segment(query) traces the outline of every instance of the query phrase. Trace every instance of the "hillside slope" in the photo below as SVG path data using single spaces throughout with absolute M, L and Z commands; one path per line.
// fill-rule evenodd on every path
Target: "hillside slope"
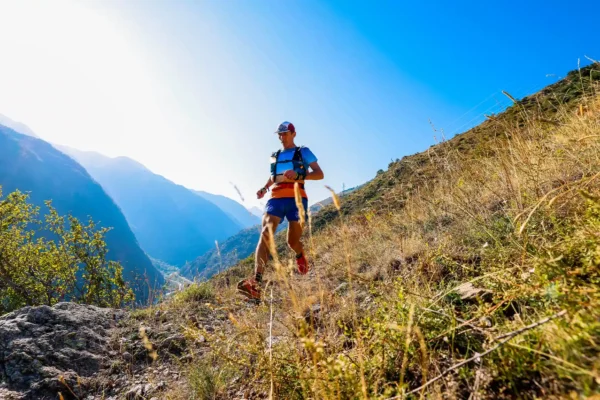
M 121 208 L 144 250 L 151 256 L 175 266 L 179 266 L 203 254 L 215 246 L 215 240 L 223 240 L 242 229 L 241 225 L 223 212 L 219 207 L 182 186 L 174 183 L 159 175 L 155 174 L 139 163 L 126 157 L 109 158 L 98 153 L 80 151 L 60 146 L 60 148 L 82 164 L 89 173 L 107 192 Z
M 404 157 L 389 164 L 388 169 L 346 197 L 340 210 L 343 215 L 360 215 L 370 211 L 382 212 L 402 208 L 408 197 L 420 188 L 434 185 L 439 179 L 440 173 L 434 160 L 434 156 L 442 158 L 451 153 L 459 153 L 464 157 L 493 156 L 495 149 L 490 144 L 497 140 L 509 139 L 513 128 L 524 127 L 526 123 L 536 121 L 549 126 L 555 125 L 555 119 L 562 113 L 579 105 L 582 97 L 591 93 L 592 82 L 597 81 L 600 68 L 597 64 L 582 69 L 572 71 L 563 79 L 531 95 L 525 97 L 498 116 L 490 116 L 481 124 L 463 133 L 432 147 L 427 151 Z M 314 219 L 313 228 L 318 230 L 334 219 L 338 213 L 334 205 L 329 204 Z
M 273 284 L 265 289 L 263 305 L 252 308 L 239 306 L 234 283 L 252 273 L 250 258 L 209 281 L 230 313 L 232 333 L 208 335 L 216 366 L 204 365 L 201 372 L 217 378 L 211 396 L 224 399 L 231 392 L 256 393 L 256 397 L 344 399 L 365 398 L 586 398 L 600 393 L 600 252 L 600 65 L 572 72 L 564 80 L 520 101 L 481 125 L 421 153 L 398 161 L 366 185 L 345 197 L 339 211 L 332 204 L 316 215 L 317 230 L 306 241 L 315 266 L 311 278 L 293 276 L 290 256 L 284 253 L 275 258 L 264 278 Z M 241 377 L 233 388 L 217 371 Z M 202 388 L 190 376 L 189 388 L 196 393 Z
M 160 287 L 164 281 L 161 275 L 152 265 L 149 259 L 139 245 L 124 216 L 114 202 L 80 165 L 42 140 L 21 134 L 0 124 L 0 184 L 5 195 L 16 190 L 30 193 L 31 202 L 45 210 L 44 201 L 49 199 L 60 214 L 70 213 L 85 223 L 91 216 L 100 226 L 113 228 L 105 238 L 109 249 L 108 258 L 121 262 L 124 268 L 125 276 L 129 281 L 146 275 L 151 285 Z

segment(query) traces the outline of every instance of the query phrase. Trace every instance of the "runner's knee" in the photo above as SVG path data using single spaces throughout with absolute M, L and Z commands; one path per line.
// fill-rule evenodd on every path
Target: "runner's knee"
M 263 241 L 267 242 L 269 239 L 271 235 L 271 231 L 273 230 L 270 230 L 268 225 L 264 225 L 262 229 L 261 234 L 260 240 Z

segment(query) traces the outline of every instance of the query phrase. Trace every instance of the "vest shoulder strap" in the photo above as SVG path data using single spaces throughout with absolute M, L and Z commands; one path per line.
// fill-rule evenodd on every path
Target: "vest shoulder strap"
M 303 161 L 302 153 L 301 152 L 303 147 L 305 146 L 300 146 L 295 148 L 295 152 L 293 158 L 293 160 L 298 161 Z

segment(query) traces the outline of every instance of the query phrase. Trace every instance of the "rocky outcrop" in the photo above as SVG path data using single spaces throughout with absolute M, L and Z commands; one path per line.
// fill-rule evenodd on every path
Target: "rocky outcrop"
M 167 305 L 127 311 L 70 303 L 60 303 L 54 306 L 26 307 L 0 317 L 0 400 L 56 400 L 60 398 L 68 400 L 157 400 L 169 397 L 164 393 L 193 393 L 184 377 L 190 364 L 203 357 L 208 350 L 208 343 L 204 336 L 223 330 L 229 318 L 226 311 L 195 302 L 185 302 L 185 308 L 171 308 Z M 191 327 L 195 332 L 191 337 L 188 331 Z
M 76 391 L 81 384 L 81 378 L 91 377 L 111 361 L 109 343 L 111 331 L 126 314 L 124 311 L 70 303 L 59 303 L 53 307 L 45 306 L 24 308 L 0 317 L 0 398 L 29 399 L 57 399 L 60 391 L 66 399 L 72 397 L 71 391 Z

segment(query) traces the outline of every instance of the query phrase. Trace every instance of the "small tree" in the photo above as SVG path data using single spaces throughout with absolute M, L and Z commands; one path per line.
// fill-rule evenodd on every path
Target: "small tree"
M 122 267 L 118 262 L 106 260 L 108 251 L 104 238 L 109 229 L 105 228 L 98 229 L 91 218 L 86 226 L 69 214 L 67 221 L 52 206 L 50 201 L 45 202 L 48 210 L 43 222 L 38 219 L 39 209 L 28 202 L 28 195 L 15 191 L 3 199 L 0 186 L 0 315 L 26 305 L 52 305 L 64 300 L 107 307 L 120 307 L 133 301 L 134 295 L 123 278 Z

